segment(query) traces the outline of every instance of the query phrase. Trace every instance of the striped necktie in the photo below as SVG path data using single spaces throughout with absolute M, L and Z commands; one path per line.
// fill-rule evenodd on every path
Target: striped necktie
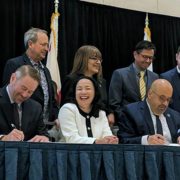
M 140 71 L 139 85 L 140 90 L 141 100 L 144 100 L 146 93 L 146 84 L 144 78 L 145 72 L 144 71 Z

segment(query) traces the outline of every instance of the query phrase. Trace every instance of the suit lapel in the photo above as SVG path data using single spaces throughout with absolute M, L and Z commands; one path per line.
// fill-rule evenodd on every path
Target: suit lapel
M 172 70 L 172 82 L 174 86 L 174 91 L 179 92 L 180 90 L 180 75 L 178 73 L 176 67 L 173 72 Z M 175 89 L 176 89 L 176 90 L 175 91 Z
M 6 87 L 3 87 L 1 90 L 1 105 L 2 113 L 3 113 L 6 120 L 10 127 L 13 127 L 10 125 L 14 122 L 12 122 L 13 117 L 13 113 L 11 112 L 13 112 L 13 108 L 8 95 L 6 89 Z
M 30 106 L 29 108 L 28 103 L 27 101 L 29 100 L 27 100 L 21 104 L 22 108 L 22 115 L 21 122 L 22 130 L 24 130 L 28 129 L 29 124 L 33 123 L 32 120 L 33 119 L 32 115 L 32 111 L 29 111 Z M 33 108 L 32 106 L 31 108 Z
M 33 67 L 31 62 L 29 58 L 25 53 L 23 56 L 24 65 L 29 65 Z
M 148 90 L 151 85 L 153 80 L 150 74 L 150 72 L 151 71 L 147 70 L 147 82 L 146 89 Z
M 165 118 L 166 116 L 166 121 L 169 129 L 170 131 L 171 136 L 172 138 L 177 136 L 175 135 L 177 134 L 175 124 L 173 118 L 172 119 L 170 112 L 169 114 L 168 109 L 164 114 Z M 173 142 L 173 139 L 172 140 Z
M 132 63 L 129 67 L 128 72 L 129 70 L 128 75 L 128 80 L 130 85 L 131 83 L 132 89 L 134 89 L 136 95 L 137 95 L 136 99 L 141 100 L 139 99 L 140 95 L 139 86 L 137 82 L 137 80 L 136 73 L 134 69 L 133 65 Z
M 149 133 L 149 134 L 153 135 L 151 134 L 155 134 L 153 122 L 151 116 L 148 105 L 147 104 L 145 99 L 142 103 L 142 107 L 141 108 L 142 114 L 144 114 L 145 122 L 147 125 Z

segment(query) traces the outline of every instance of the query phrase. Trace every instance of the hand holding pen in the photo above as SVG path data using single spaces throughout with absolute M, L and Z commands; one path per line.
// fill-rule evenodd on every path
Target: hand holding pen
M 17 129 L 16 128 L 14 124 L 11 124 L 13 130 L 8 134 L 4 136 L 2 140 L 5 141 L 23 141 L 24 139 L 24 133 L 21 131 Z

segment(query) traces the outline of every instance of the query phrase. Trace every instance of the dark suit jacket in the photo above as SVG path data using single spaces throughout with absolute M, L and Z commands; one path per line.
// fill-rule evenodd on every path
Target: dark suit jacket
M 8 84 L 12 73 L 13 73 L 17 70 L 16 69 L 23 65 L 32 65 L 29 58 L 28 58 L 26 54 L 21 55 L 23 56 L 16 57 L 9 60 L 7 62 L 4 69 L 3 78 L 3 84 L 6 85 Z M 54 94 L 53 89 L 51 76 L 49 71 L 44 65 L 44 71 L 46 78 L 48 86 L 49 98 L 49 102 L 48 107 L 49 105 L 49 121 L 53 121 L 57 118 L 58 114 L 58 108 L 57 103 L 56 103 Z M 44 104 L 44 96 L 43 91 L 41 86 L 39 85 L 31 97 L 33 99 L 40 103 L 42 106 L 43 108 Z
M 147 105 L 146 101 L 140 101 L 142 102 L 138 102 L 130 104 L 124 107 L 123 111 L 122 111 L 120 119 L 118 123 L 119 128 L 118 135 L 120 143 L 139 144 L 141 144 L 141 139 L 143 135 L 151 135 L 155 134 L 153 123 L 148 106 Z M 174 109 L 169 108 L 165 111 L 164 115 L 166 118 L 167 123 L 171 134 L 172 140 L 173 143 L 177 143 L 178 134 L 180 126 L 180 116 L 179 112 L 172 110 Z
M 180 112 L 180 76 L 177 71 L 177 68 L 176 67 L 166 72 L 161 74 L 160 77 L 169 81 L 171 84 L 173 88 L 173 93 L 172 97 L 173 101 L 172 104 L 169 105 L 171 108 L 179 112 Z
M 21 128 L 24 133 L 25 137 L 24 139 L 25 141 L 30 139 L 34 137 L 36 135 L 44 135 L 48 137 L 48 134 L 46 130 L 45 125 L 43 121 L 42 113 L 42 109 L 41 105 L 37 102 L 31 99 L 28 99 L 22 103 L 22 121 L 21 119 L 22 124 Z M 13 107 L 11 103 L 5 87 L 4 86 L 1 90 L 0 88 L 0 134 L 5 134 L 5 135 L 9 133 L 13 130 L 13 128 L 11 124 L 14 123 L 13 120 Z
M 114 110 L 116 118 L 116 120 L 118 120 L 122 110 L 123 106 L 128 104 L 131 103 L 136 102 L 141 100 L 140 92 L 138 82 L 137 84 L 137 79 L 135 71 L 133 67 L 133 63 L 129 66 L 124 68 L 118 69 L 114 71 L 111 80 L 109 90 L 109 104 L 111 109 Z M 158 75 L 155 73 L 148 70 L 147 71 L 147 81 L 146 85 L 147 85 L 146 89 L 148 89 L 151 85 L 154 80 L 158 79 Z
M 68 100 L 70 100 L 72 96 L 73 86 L 76 81 L 82 76 L 84 75 L 82 74 L 71 74 L 67 75 L 63 83 L 62 82 L 61 95 L 61 106 L 68 102 L 70 101 Z M 108 103 L 107 93 L 106 88 L 106 83 L 105 79 L 101 79 L 101 81 L 98 81 L 99 89 L 101 97 L 100 103 L 103 105 L 104 109 L 106 112 L 108 114 L 112 112 L 109 108 Z

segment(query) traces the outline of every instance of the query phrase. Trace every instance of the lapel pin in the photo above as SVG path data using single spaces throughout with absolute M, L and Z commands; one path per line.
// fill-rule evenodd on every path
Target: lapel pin
M 168 113 L 167 116 L 168 117 L 170 118 L 171 115 Z

